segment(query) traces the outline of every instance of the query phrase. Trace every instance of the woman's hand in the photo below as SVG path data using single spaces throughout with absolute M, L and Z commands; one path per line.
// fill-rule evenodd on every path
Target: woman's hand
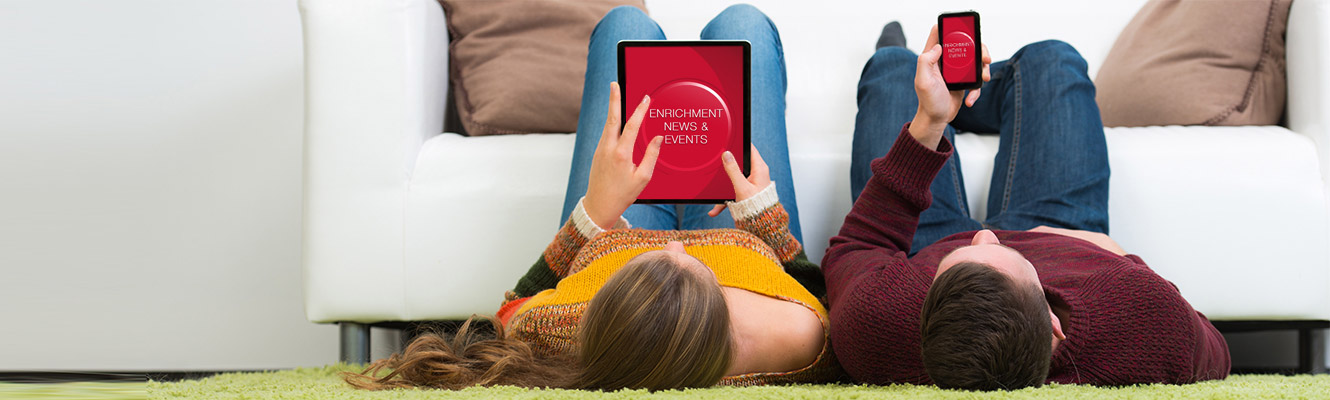
M 732 153 L 727 151 L 722 154 L 723 167 L 730 179 L 735 191 L 736 202 L 746 200 L 759 193 L 771 184 L 769 168 L 760 155 L 755 147 L 750 144 L 750 149 L 752 156 L 750 173 L 748 177 L 744 176 L 741 167 Z M 716 217 L 726 208 L 726 204 L 718 204 L 708 214 L 712 217 Z
M 926 51 L 919 55 L 917 64 L 915 88 L 919 101 L 919 105 L 914 119 L 910 127 L 911 134 L 925 146 L 936 149 L 946 125 L 954 119 L 962 104 L 972 107 L 980 95 L 981 89 L 972 90 L 967 94 L 962 90 L 948 91 L 938 64 L 943 51 L 938 39 L 937 26 L 934 24 L 925 46 Z M 982 48 L 982 79 L 985 83 L 991 79 L 989 67 L 991 59 L 985 44 Z
M 1124 256 L 1128 253 L 1106 234 L 1096 232 L 1055 228 L 1042 225 L 1031 229 L 1027 231 L 1034 232 L 1052 233 L 1084 240 L 1094 244 L 1104 249 L 1120 256 Z
M 609 100 L 609 110 L 605 126 L 593 157 L 586 196 L 583 205 L 588 215 L 595 224 L 603 229 L 612 228 L 625 210 L 631 206 L 650 180 L 661 148 L 663 137 L 659 135 L 649 144 L 639 165 L 633 165 L 633 149 L 642 120 L 650 102 L 649 96 L 645 96 L 624 126 L 621 135 L 619 128 L 621 116 L 620 89 L 617 82 L 612 82 Z

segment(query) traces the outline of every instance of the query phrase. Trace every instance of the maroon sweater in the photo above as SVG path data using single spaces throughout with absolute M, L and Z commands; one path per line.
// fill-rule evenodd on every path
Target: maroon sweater
M 844 370 L 858 382 L 877 384 L 898 383 L 930 384 L 921 359 L 920 318 L 922 304 L 941 258 L 958 247 L 969 245 L 975 232 L 960 233 L 942 239 L 911 257 L 907 256 L 920 214 L 931 204 L 930 183 L 952 152 L 951 144 L 944 138 L 937 152 L 923 147 L 904 128 L 889 154 L 872 162 L 873 174 L 829 248 L 823 262 L 831 320 L 830 339 Z M 1111 385 L 1138 383 L 1184 383 L 1226 377 L 1231 366 L 1227 345 L 1212 324 L 1184 300 L 1175 286 L 1152 271 L 1137 255 L 1119 256 L 1084 240 L 1055 234 L 1019 231 L 994 231 L 1002 243 L 1020 252 L 1032 263 L 1051 302 L 1064 302 L 1070 311 L 1064 319 L 1066 339 L 1054 351 L 1048 382 Z

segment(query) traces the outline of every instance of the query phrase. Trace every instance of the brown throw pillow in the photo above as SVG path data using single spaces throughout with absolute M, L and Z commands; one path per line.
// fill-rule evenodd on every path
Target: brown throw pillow
M 1097 98 L 1105 126 L 1200 125 L 1270 125 L 1279 123 L 1285 105 L 1285 49 L 1284 36 L 1291 0 L 1152 0 L 1143 7 L 1118 37 L 1096 77 Z
M 614 6 L 629 4 L 646 10 L 642 0 L 551 0 L 533 1 L 467 0 L 441 0 L 450 34 L 450 82 L 458 115 L 467 134 L 472 136 L 503 134 L 572 132 L 576 129 L 590 35 L 597 22 Z

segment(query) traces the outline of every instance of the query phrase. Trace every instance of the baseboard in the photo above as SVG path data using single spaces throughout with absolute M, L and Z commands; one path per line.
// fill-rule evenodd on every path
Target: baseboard
M 271 370 L 227 370 L 225 371 L 170 371 L 136 372 L 82 371 L 18 371 L 0 372 L 0 382 L 9 383 L 58 383 L 81 382 L 144 382 L 151 381 L 171 382 L 185 380 L 201 379 L 224 373 L 243 372 L 271 372 Z

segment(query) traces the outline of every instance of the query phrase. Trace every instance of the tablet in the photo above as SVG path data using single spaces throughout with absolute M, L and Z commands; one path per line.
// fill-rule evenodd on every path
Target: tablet
M 738 159 L 745 175 L 750 172 L 750 81 L 751 47 L 748 41 L 619 41 L 618 46 L 618 81 L 623 91 L 621 121 L 626 122 L 646 94 L 652 101 L 640 127 L 633 153 L 633 163 L 640 163 L 648 144 L 657 136 L 665 136 L 651 180 L 637 198 L 636 203 L 720 203 L 736 199 L 733 186 L 723 168 L 721 154 L 728 150 Z

